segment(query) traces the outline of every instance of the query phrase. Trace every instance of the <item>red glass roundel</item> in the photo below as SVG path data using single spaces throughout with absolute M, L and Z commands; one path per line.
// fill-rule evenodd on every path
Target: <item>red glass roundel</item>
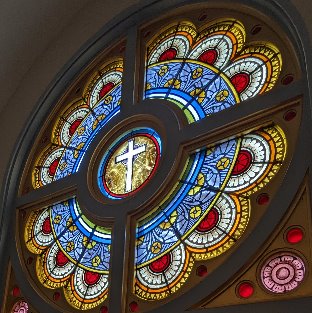
M 196 229 L 201 232 L 206 232 L 210 230 L 217 225 L 219 219 L 219 215 L 218 211 L 214 208 L 212 208 L 206 215 L 203 219 L 199 224 Z
M 54 160 L 53 161 L 50 165 L 48 171 L 50 176 L 54 176 L 56 172 L 56 170 L 58 166 L 59 162 L 59 158 L 58 158 Z
M 286 239 L 288 243 L 295 244 L 301 242 L 304 236 L 303 230 L 299 227 L 293 227 L 289 229 L 286 234 Z
M 14 286 L 12 290 L 12 295 L 15 297 L 19 297 L 21 293 L 20 290 L 21 289 L 17 286 Z
M 176 49 L 172 48 L 170 48 L 166 50 L 160 55 L 159 60 L 160 61 L 165 61 L 174 59 L 176 57 L 177 53 Z
M 100 100 L 102 98 L 112 89 L 113 89 L 114 85 L 114 83 L 110 82 L 106 84 L 101 88 L 99 95 Z
M 250 81 L 250 78 L 248 74 L 246 73 L 238 73 L 231 77 L 231 81 L 238 93 L 240 93 L 246 89 Z
M 199 266 L 198 266 L 196 270 L 196 274 L 200 277 L 203 277 L 207 275 L 208 274 L 208 270 L 206 266 L 205 265 L 201 265 Z
M 170 253 L 167 253 L 155 261 L 150 264 L 149 266 L 152 271 L 156 273 L 160 273 L 164 271 L 169 267 L 171 260 Z
M 65 265 L 69 262 L 69 260 L 65 254 L 60 250 L 59 250 L 56 255 L 56 265 L 60 267 L 64 266 Z
M 217 51 L 214 49 L 209 49 L 201 54 L 198 59 L 202 62 L 206 63 L 211 65 L 214 64 L 217 59 L 218 55 Z
M 237 159 L 232 172 L 232 175 L 239 175 L 246 171 L 250 166 L 252 162 L 252 156 L 250 152 L 246 150 L 241 150 L 238 155 L 237 158 Z
M 254 289 L 253 285 L 249 282 L 243 282 L 239 284 L 237 288 L 237 293 L 239 297 L 244 298 L 249 298 L 253 295 L 254 291 Z
M 76 120 L 70 125 L 69 130 L 69 135 L 72 136 L 73 136 L 73 135 L 75 132 L 77 128 L 78 128 L 82 121 L 82 119 L 78 119 Z
M 42 225 L 42 232 L 45 234 L 50 234 L 52 231 L 50 219 L 49 215 L 44 221 Z
M 84 279 L 87 284 L 89 285 L 93 285 L 97 283 L 98 282 L 100 278 L 100 274 L 96 273 L 97 272 L 86 271 L 84 275 Z

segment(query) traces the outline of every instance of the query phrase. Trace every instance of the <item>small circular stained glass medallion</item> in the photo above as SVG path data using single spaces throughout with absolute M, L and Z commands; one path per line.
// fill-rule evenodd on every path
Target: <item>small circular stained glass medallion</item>
M 122 135 L 109 147 L 100 164 L 98 175 L 98 184 L 102 193 L 109 198 L 114 199 L 119 199 L 133 194 L 142 188 L 153 175 L 159 163 L 161 152 L 161 141 L 159 136 L 152 128 L 141 128 L 139 129 L 134 129 Z
M 298 287 L 303 282 L 306 273 L 305 264 L 302 258 L 293 253 L 289 252 L 284 252 L 273 255 L 267 258 L 262 266 L 260 275 L 262 284 L 267 291 L 277 294 L 286 293 L 290 292 Z

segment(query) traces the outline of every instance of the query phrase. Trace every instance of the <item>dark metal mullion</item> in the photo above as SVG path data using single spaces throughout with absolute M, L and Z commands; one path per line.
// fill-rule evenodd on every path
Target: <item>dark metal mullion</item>
M 291 101 L 289 100 L 299 98 L 303 92 L 304 84 L 303 80 L 294 81 L 290 89 L 289 86 L 279 86 L 273 89 L 268 93 L 266 93 L 239 103 L 232 107 L 217 113 L 216 115 L 207 117 L 195 123 L 191 123 L 182 129 L 180 134 L 181 138 L 184 138 L 184 142 L 189 143 L 194 142 L 194 138 L 200 137 L 216 129 L 222 129 L 226 125 L 236 125 L 238 120 L 246 119 L 247 116 L 250 116 L 250 120 L 258 113 L 276 107 L 278 110 L 278 105 Z M 271 120 L 271 114 L 266 117 Z M 241 130 L 237 131 L 241 133 Z M 250 122 L 249 127 L 250 129 Z
M 98 115 L 94 112 L 93 107 L 92 108 L 89 104 L 88 107 L 88 109 L 93 117 L 99 122 L 97 123 L 101 123 L 101 120 L 100 120 Z M 100 104 L 99 103 L 102 101 L 99 101 L 96 105 L 96 106 Z
M 78 309 L 83 310 L 81 309 L 84 303 L 85 303 L 84 299 L 85 300 L 87 294 L 90 287 L 89 284 L 87 288 L 86 287 L 86 292 L 84 294 L 83 300 L 80 305 L 80 308 Z
M 174 85 L 177 79 L 177 78 L 182 70 L 183 66 L 184 67 L 186 56 L 183 60 L 183 61 L 182 65 L 173 79 L 171 86 L 169 86 L 168 91 L 166 93 L 165 99 L 167 99 L 172 89 L 173 87 L 174 89 Z M 176 36 L 180 26 L 180 23 L 178 23 L 176 27 L 176 29 L 169 49 L 171 49 L 173 46 L 174 42 L 176 38 Z
M 126 297 L 127 291 L 127 265 L 125 262 L 127 257 L 126 252 L 129 248 L 128 245 L 129 239 L 127 235 L 128 224 L 128 220 L 127 216 L 124 212 L 120 212 L 120 214 L 114 223 L 112 235 L 112 245 L 110 265 L 109 290 L 109 313 L 116 313 L 125 312 Z
M 171 290 L 169 286 L 168 280 L 164 272 L 162 272 L 162 276 L 164 277 L 166 284 L 166 286 L 169 292 L 169 294 L 172 294 Z
M 170 215 L 168 218 L 167 216 L 160 207 L 162 215 L 166 218 L 173 229 L 175 234 L 176 234 L 177 237 L 184 246 L 186 248 L 184 241 L 182 241 L 182 239 L 180 235 L 174 226 L 171 222 L 170 219 Z M 172 293 L 170 288 L 169 285 L 168 280 L 165 274 L 165 272 L 162 272 L 162 276 L 163 276 L 166 282 L 167 288 L 169 292 L 170 295 Z
M 129 113 L 131 112 L 131 108 L 135 103 L 135 96 L 137 71 L 138 55 L 137 51 L 138 37 L 138 31 L 137 26 L 133 26 L 128 30 L 124 62 L 124 68 L 122 80 L 122 84 L 121 107 L 121 112 Z
M 185 249 L 186 250 L 187 250 L 187 246 L 184 240 L 185 239 L 182 239 L 181 235 L 177 230 L 175 226 L 170 220 L 170 215 L 169 217 L 161 210 L 162 215 L 165 216 L 171 226 L 174 231 L 174 232 L 179 240 L 183 245 Z M 162 274 L 165 279 L 167 285 L 167 289 L 168 289 L 170 294 L 172 293 L 170 288 L 169 287 L 168 281 L 166 276 L 165 272 L 162 272 Z M 192 256 L 191 257 L 192 259 Z
M 218 45 L 215 45 L 214 49 L 216 49 L 220 44 L 223 40 L 230 30 L 232 30 L 232 29 L 237 22 L 238 20 L 235 19 L 232 23 L 231 25 L 222 36 L 222 37 L 217 44 Z M 218 22 L 217 26 L 219 24 Z M 224 68 L 226 66 L 225 64 Z M 221 22 L 220 24 L 222 24 Z M 237 45 L 236 43 L 235 45 Z
M 227 231 L 217 225 L 215 227 L 219 230 L 229 238 L 235 242 L 237 242 L 237 239 L 231 235 L 229 235 Z
M 60 115 L 60 120 L 61 120 L 66 123 L 70 126 L 71 126 L 71 123 L 62 115 L 61 117 Z
M 191 46 L 187 54 L 183 59 L 183 61 L 180 67 L 175 76 L 171 85 L 170 87 L 169 85 L 168 92 L 167 90 L 165 98 L 166 100 L 169 96 L 171 92 L 171 91 L 174 87 L 175 81 L 176 83 L 177 79 L 183 70 L 186 63 L 186 60 L 188 60 L 190 53 L 191 55 L 192 50 Z M 180 25 L 179 23 L 177 26 L 177 29 L 173 39 L 172 42 L 173 43 L 176 36 L 177 30 L 178 32 L 178 28 Z M 195 42 L 200 34 L 198 31 L 195 38 L 194 37 L 194 42 Z
M 68 195 L 68 189 L 74 189 L 77 184 L 79 180 L 80 173 L 74 173 L 70 175 L 63 178 L 59 180 L 54 181 L 49 184 L 42 187 L 29 192 L 29 193 L 22 195 L 16 200 L 15 207 L 21 207 L 29 204 L 38 202 L 39 201 L 44 203 L 50 200 L 51 203 L 47 205 L 54 204 L 51 202 L 55 202 L 55 197 L 60 198 L 63 194 L 64 196 Z M 60 197 L 57 196 L 60 195 Z

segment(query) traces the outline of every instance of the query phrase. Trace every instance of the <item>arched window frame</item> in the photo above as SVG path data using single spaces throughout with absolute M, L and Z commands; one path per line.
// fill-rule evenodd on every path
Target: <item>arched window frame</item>
M 254 252 L 259 245 L 255 242 L 264 242 L 281 217 L 286 211 L 299 186 L 310 163 L 305 146 L 310 142 L 308 128 L 308 123 L 310 119 L 310 102 L 308 90 L 307 71 L 305 60 L 305 49 L 307 42 L 303 44 L 294 32 L 283 12 L 279 12 L 278 0 L 273 5 L 266 3 L 272 10 L 271 18 L 277 17 L 293 37 L 293 43 L 298 51 L 302 53 L 298 57 L 301 63 L 302 76 L 295 81 L 290 88 L 286 87 L 281 90 L 273 90 L 268 94 L 247 101 L 230 114 L 226 112 L 221 112 L 218 120 L 211 121 L 202 124 L 205 132 L 217 128 L 234 120 L 240 120 L 246 115 L 251 115 L 255 112 L 263 110 L 279 103 L 283 103 L 298 96 L 303 95 L 303 112 L 300 133 L 297 144 L 297 149 L 281 187 L 275 196 L 270 206 L 278 206 L 282 208 L 279 212 L 274 215 L 265 223 L 262 219 L 257 227 L 261 232 L 257 231 L 244 241 L 241 252 L 253 246 Z M 15 200 L 16 189 L 23 153 L 29 150 L 28 146 L 33 138 L 36 129 L 40 126 L 42 118 L 47 115 L 48 110 L 54 104 L 64 87 L 63 82 L 70 81 L 90 59 L 117 35 L 111 33 L 105 34 L 102 31 L 87 49 L 83 49 L 79 57 L 74 58 L 70 65 L 60 76 L 39 103 L 37 112 L 33 113 L 37 121 L 27 127 L 27 132 L 23 136 L 24 142 L 19 145 L 8 174 L 8 183 L 3 193 L 4 197 L 3 203 L 5 208 L 2 219 L 3 233 L 8 233 L 3 221 L 12 221 L 9 211 L 13 211 L 15 207 L 34 200 L 31 195 Z M 143 14 L 145 20 L 154 15 L 161 12 L 164 8 L 169 9 L 183 1 L 176 1 L 170 4 L 158 3 L 153 5 L 149 3 L 138 12 L 133 13 L 131 18 L 119 23 L 115 31 L 120 34 L 128 27 L 127 42 L 125 61 L 125 72 L 134 73 L 135 64 L 137 64 L 137 51 L 136 47 L 138 33 L 136 25 L 141 23 Z M 198 286 L 183 299 L 168 305 L 168 310 L 174 307 L 180 309 L 196 302 L 189 294 L 196 295 L 199 299 L 215 286 L 209 286 L 203 282 L 200 290 Z M 118 312 L 121 296 L 121 288 L 117 285 L 122 279 L 123 266 L 119 263 L 119 270 L 112 269 L 113 276 L 112 281 L 116 282 L 111 287 L 112 297 L 110 305 Z M 133 75 L 124 75 L 123 103 L 132 103 L 134 98 L 133 87 L 136 83 Z M 232 260 L 232 269 L 227 268 L 227 272 L 220 275 L 219 280 L 216 284 L 221 284 L 223 280 L 235 273 L 244 263 L 244 258 L 236 254 Z M 120 244 L 124 239 L 122 231 L 126 216 L 115 225 L 115 239 L 122 248 L 118 249 L 113 257 L 123 259 L 123 248 Z M 10 253 L 14 268 L 21 278 L 23 275 L 16 252 L 13 246 Z M 66 182 L 60 181 L 58 186 L 54 185 L 51 189 L 47 188 L 35 196 L 44 197 L 57 189 L 66 187 Z M 35 300 L 40 305 L 45 303 L 30 289 L 26 295 Z M 265 10 L 257 0 L 252 2 L 261 11 Z M 22 288 L 26 291 L 27 282 L 20 278 Z M 7 259 L 4 255 L 0 260 L 6 265 Z M 240 4 L 251 4 L 247 1 L 239 1 Z M 191 131 L 188 136 L 194 136 L 195 131 Z M 73 178 L 69 177 L 68 181 L 72 183 Z M 53 312 L 50 308 L 46 312 Z M 296 15 L 294 19 L 300 19 Z

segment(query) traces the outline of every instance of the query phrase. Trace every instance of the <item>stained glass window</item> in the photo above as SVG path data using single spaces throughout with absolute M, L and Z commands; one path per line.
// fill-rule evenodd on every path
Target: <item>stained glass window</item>
M 33 187 L 38 188 L 67 176 L 78 171 L 82 160 L 88 147 L 96 135 L 120 110 L 122 69 L 122 61 L 118 60 L 113 62 L 99 70 L 98 74 L 95 75 L 85 89 L 83 94 L 82 99 L 69 105 L 68 109 L 64 111 L 55 124 L 52 135 L 51 142 L 39 157 L 33 170 Z
M 145 57 L 143 64 L 134 62 L 138 57 L 132 52 L 133 59 L 122 52 L 107 54 L 85 69 L 55 106 L 38 136 L 26 164 L 21 185 L 21 200 L 19 204 L 19 251 L 31 278 L 39 293 L 64 310 L 90 310 L 94 312 L 124 312 L 147 311 L 182 295 L 205 279 L 210 279 L 209 274 L 222 265 L 249 235 L 268 208 L 268 204 L 282 181 L 292 156 L 300 119 L 288 126 L 300 114 L 301 106 L 297 101 L 285 104 L 275 103 L 260 110 L 255 108 L 239 117 L 232 118 L 236 111 L 254 105 L 253 98 L 272 92 L 279 83 L 285 46 L 263 40 L 251 41 L 243 21 L 234 18 L 223 17 L 206 22 L 177 18 L 144 38 L 142 52 Z M 305 274 L 305 265 L 299 255 L 290 253 L 271 255 L 263 265 L 260 275 L 261 287 L 272 293 L 281 293 L 286 288 L 293 288 L 286 281 L 294 280 L 299 288 Z M 253 284 L 241 284 L 241 296 L 254 294 Z M 126 51 L 130 51 L 136 39 L 128 35 Z M 286 260 L 287 265 L 279 275 L 273 271 Z M 137 63 L 136 73 L 126 73 Z M 61 294 L 66 301 L 56 303 Z M 59 297 L 51 297 L 51 292 L 57 292 Z
M 248 196 L 264 187 L 279 169 L 285 158 L 286 152 L 286 139 L 280 127 L 273 126 L 247 133 L 213 146 L 204 148 L 190 156 L 176 185 L 154 209 L 138 221 L 137 229 L 135 294 L 144 299 L 154 300 L 166 297 L 177 291 L 187 280 L 195 261 L 205 260 L 216 257 L 227 251 L 242 235 L 248 224 L 251 212 L 250 200 Z
M 246 45 L 246 32 L 244 26 L 240 21 L 233 19 L 221 19 L 212 22 L 199 32 L 192 23 L 183 21 L 169 27 L 155 37 L 148 47 L 147 54 L 147 63 L 145 93 L 145 98 L 158 99 L 168 99 L 181 108 L 187 117 L 190 123 L 230 107 L 240 102 L 270 90 L 276 82 L 282 67 L 282 59 L 278 48 L 267 42 L 257 42 Z
M 61 202 L 40 210 L 33 211 L 28 218 L 24 237 L 28 250 L 37 255 L 36 268 L 37 277 L 41 283 L 50 288 L 63 287 L 65 297 L 70 304 L 79 309 L 89 309 L 103 302 L 107 296 L 110 254 L 111 236 L 111 229 L 95 225 L 82 214 L 76 198 L 71 198 L 66 201 Z

